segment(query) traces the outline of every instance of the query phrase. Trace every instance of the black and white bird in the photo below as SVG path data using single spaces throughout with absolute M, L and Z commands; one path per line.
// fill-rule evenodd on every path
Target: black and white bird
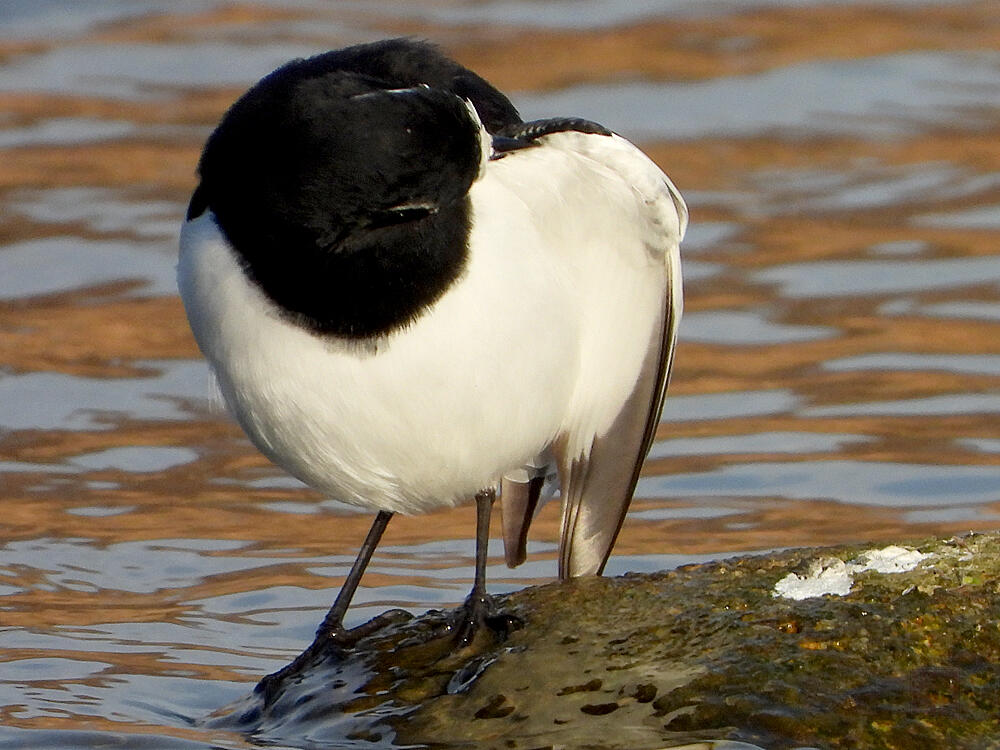
M 259 81 L 230 108 L 206 143 L 180 243 L 178 285 L 195 338 L 215 373 L 226 403 L 257 449 L 305 483 L 338 500 L 378 512 L 368 539 L 317 637 L 349 639 L 342 616 L 392 513 L 414 514 L 477 500 L 477 571 L 460 632 L 466 635 L 491 612 L 484 579 L 490 508 L 499 490 L 507 563 L 524 561 L 526 534 L 548 477 L 558 475 L 562 507 L 559 571 L 561 578 L 601 573 L 622 524 L 659 419 L 672 361 L 682 298 L 679 247 L 687 221 L 686 205 L 668 177 L 634 145 L 593 122 L 567 118 L 523 122 L 508 97 L 428 43 L 395 38 L 292 61 Z

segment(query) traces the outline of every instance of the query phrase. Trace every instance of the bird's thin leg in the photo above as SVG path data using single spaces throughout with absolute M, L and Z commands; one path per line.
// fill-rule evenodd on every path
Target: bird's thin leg
M 495 489 L 491 488 L 477 493 L 476 498 L 477 513 L 475 578 L 473 587 L 462 608 L 455 636 L 457 641 L 463 645 L 470 643 L 478 629 L 493 613 L 494 605 L 486 590 L 486 568 L 491 514 L 496 495 Z
M 346 632 L 343 626 L 343 620 L 363 575 L 393 514 L 387 511 L 379 511 L 363 543 L 352 567 L 335 600 L 316 633 L 316 642 L 331 638 L 342 638 Z
M 476 498 L 477 513 L 475 577 L 472 595 L 486 596 L 486 571 L 490 524 L 493 503 L 497 496 L 494 488 L 477 493 Z
M 264 705 L 268 706 L 275 700 L 287 678 L 297 674 L 311 663 L 322 651 L 325 645 L 330 643 L 347 648 L 367 633 L 381 626 L 390 614 L 381 615 L 370 622 L 350 631 L 344 629 L 343 620 L 363 574 L 393 514 L 386 511 L 380 511 L 376 516 L 356 559 L 334 602 L 317 631 L 313 643 L 294 660 L 280 670 L 261 679 L 255 688 L 255 692 L 263 697 Z

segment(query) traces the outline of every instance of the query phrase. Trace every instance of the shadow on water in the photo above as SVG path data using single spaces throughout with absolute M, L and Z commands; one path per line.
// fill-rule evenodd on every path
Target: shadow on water
M 158 2 L 16 1 L 0 24 L 0 482 L 0 747 L 246 747 L 253 739 L 195 724 L 302 650 L 348 568 L 370 519 L 316 496 L 266 463 L 221 412 L 185 322 L 174 284 L 176 230 L 192 187 L 199 147 L 222 111 L 253 80 L 290 57 L 387 35 L 410 34 L 434 39 L 510 93 L 526 115 L 577 114 L 599 121 L 642 143 L 684 191 L 693 217 L 685 248 L 686 310 L 671 395 L 639 492 L 607 572 L 648 571 L 740 552 L 861 540 L 888 540 L 995 527 L 1000 510 L 1000 260 L 999 27 L 989 2 L 759 3 L 751 12 L 732 2 L 592 2 L 226 3 L 198 0 L 172 12 Z M 393 522 L 351 613 L 353 626 L 392 606 L 416 612 L 459 603 L 471 582 L 473 510 L 464 508 Z M 498 545 L 490 548 L 490 588 L 500 593 L 554 578 L 558 516 L 550 505 L 537 520 L 526 565 L 509 572 Z M 324 739 L 329 747 L 372 747 L 342 737 Z

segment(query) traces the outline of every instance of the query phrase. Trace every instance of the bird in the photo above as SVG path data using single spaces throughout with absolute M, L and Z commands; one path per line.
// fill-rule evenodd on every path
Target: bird
M 462 644 L 497 613 L 485 584 L 491 509 L 499 496 L 506 563 L 513 567 L 525 560 L 527 532 L 539 505 L 558 492 L 562 504 L 558 572 L 561 579 L 602 573 L 625 516 L 662 411 L 682 308 L 680 245 L 688 221 L 687 207 L 674 184 L 639 148 L 604 126 L 575 116 L 524 121 L 507 95 L 427 41 L 401 37 L 360 44 L 288 62 L 258 81 L 231 105 L 205 143 L 179 243 L 178 286 L 191 330 L 218 383 L 224 402 L 255 447 L 276 464 L 322 494 L 376 513 L 370 532 L 315 638 L 351 643 L 343 617 L 392 514 L 419 514 L 476 500 L 476 579 L 454 628 Z

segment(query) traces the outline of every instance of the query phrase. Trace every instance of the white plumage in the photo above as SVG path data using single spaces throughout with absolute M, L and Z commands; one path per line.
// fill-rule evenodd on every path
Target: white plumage
M 678 192 L 654 164 L 623 138 L 568 132 L 545 136 L 540 147 L 488 163 L 471 190 L 473 219 L 468 267 L 463 277 L 419 320 L 370 344 L 324 340 L 288 321 L 246 276 L 209 212 L 185 224 L 182 233 L 178 279 L 194 334 L 218 378 L 225 401 L 258 449 L 305 483 L 346 503 L 393 512 L 416 513 L 461 503 L 559 441 L 566 441 L 568 455 L 585 457 L 593 440 L 606 433 L 637 381 L 653 328 L 668 293 L 676 322 L 680 312 L 679 242 L 686 226 L 686 211 Z

